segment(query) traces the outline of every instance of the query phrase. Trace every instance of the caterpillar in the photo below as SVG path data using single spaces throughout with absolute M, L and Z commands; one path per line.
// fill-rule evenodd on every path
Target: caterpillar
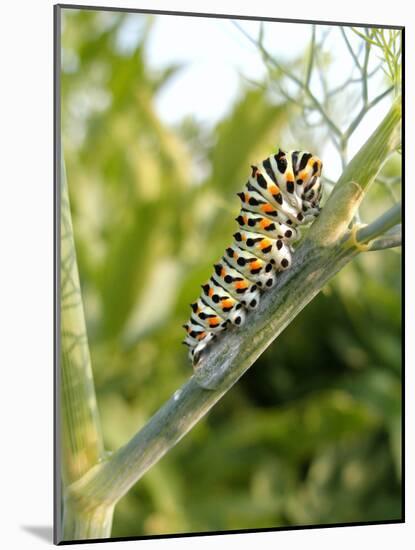
M 289 269 L 292 259 L 293 243 L 300 238 L 299 226 L 310 223 L 319 214 L 322 189 L 320 179 L 322 168 L 322 160 L 308 152 L 300 151 L 283 152 L 280 148 L 278 153 L 270 156 L 260 163 L 252 166 L 252 173 L 243 191 L 237 194 L 241 201 L 241 210 L 236 219 L 239 225 L 238 231 L 233 235 L 234 241 L 225 251 L 224 255 L 214 266 L 213 276 L 202 286 L 202 293 L 196 302 L 192 303 L 190 320 L 183 326 L 187 334 L 183 343 L 189 347 L 189 357 L 195 367 L 198 363 L 201 353 L 216 336 L 230 325 L 241 326 L 245 322 L 247 311 L 257 308 L 262 292 L 272 288 L 276 280 L 277 273 Z

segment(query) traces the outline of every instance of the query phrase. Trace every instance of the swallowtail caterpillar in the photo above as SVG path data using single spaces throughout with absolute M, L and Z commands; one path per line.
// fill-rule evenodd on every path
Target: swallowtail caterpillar
M 230 324 L 240 326 L 245 322 L 247 311 L 257 307 L 262 293 L 274 285 L 278 272 L 289 269 L 292 259 L 293 243 L 301 237 L 298 226 L 310 223 L 319 214 L 322 189 L 320 179 L 322 168 L 321 160 L 309 152 L 299 151 L 279 152 L 253 167 L 251 175 L 243 191 L 238 194 L 242 204 L 240 213 L 236 219 L 239 225 L 238 231 L 233 235 L 234 241 L 226 250 L 221 260 L 214 265 L 214 272 L 206 284 L 202 284 L 202 292 L 197 301 L 191 304 L 191 315 L 189 321 L 183 326 L 187 333 L 184 342 L 189 348 L 189 356 L 194 366 L 198 363 L 201 353 L 217 334 L 226 329 Z

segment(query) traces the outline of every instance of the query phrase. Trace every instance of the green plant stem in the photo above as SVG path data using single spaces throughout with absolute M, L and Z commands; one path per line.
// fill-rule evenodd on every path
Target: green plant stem
M 402 212 L 401 204 L 400 203 L 394 206 L 373 222 L 357 231 L 356 236 L 357 243 L 366 243 L 382 235 L 401 222 Z
M 61 180 L 61 265 L 60 276 L 61 298 L 61 383 L 60 387 L 61 397 L 61 440 L 60 451 L 65 504 L 64 509 L 64 537 L 72 540 L 73 536 L 72 531 L 77 529 L 76 522 L 76 510 L 71 510 L 67 503 L 66 487 L 82 476 L 101 459 L 104 451 L 97 407 L 87 338 L 76 256 L 68 193 L 64 172 L 62 169 Z M 82 517 L 79 522 L 84 523 L 88 518 Z M 67 521 L 70 515 L 71 521 Z
M 340 182 L 349 181 L 357 181 L 364 190 L 373 182 L 381 168 L 391 154 L 400 146 L 401 140 L 401 121 L 402 111 L 401 98 L 400 96 L 394 100 L 389 111 L 381 123 L 348 165 L 347 169 L 341 176 Z
M 308 61 L 304 86 L 305 88 L 309 88 L 311 77 L 314 61 L 315 52 L 316 36 L 316 27 L 314 24 L 312 27 L 312 32 L 310 48 L 309 56 Z
M 331 246 L 346 234 L 349 225 L 356 213 L 367 190 L 376 177 L 383 165 L 392 153 L 399 147 L 401 139 L 401 100 L 399 96 L 394 102 L 383 120 L 359 151 L 348 164 L 332 192 L 318 219 L 310 229 L 309 238 L 314 240 L 322 246 Z
M 94 539 L 109 538 L 111 534 L 114 506 L 101 506 L 94 509 L 84 510 L 79 509 L 68 497 L 65 501 L 64 528 L 63 540 L 67 541 L 86 540 Z
M 397 225 L 384 234 L 383 236 L 373 240 L 369 246 L 368 251 L 375 251 L 387 249 L 401 246 L 402 242 L 401 225 Z
M 341 25 L 340 30 L 348 50 L 352 57 L 356 66 L 361 72 L 362 68 L 358 59 L 351 45 L 346 33 L 345 28 Z
M 365 102 L 362 108 L 356 117 L 351 123 L 343 135 L 342 139 L 346 141 L 348 140 L 362 121 L 366 114 L 382 100 L 386 97 L 393 91 L 394 87 L 391 86 L 372 100 L 369 102 Z M 362 82 L 366 82 L 365 78 Z

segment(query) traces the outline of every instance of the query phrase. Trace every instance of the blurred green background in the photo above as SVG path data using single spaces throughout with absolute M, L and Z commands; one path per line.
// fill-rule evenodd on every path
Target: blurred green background
M 62 134 L 79 266 L 99 408 L 108 451 L 124 444 L 191 374 L 181 328 L 205 278 L 231 238 L 239 205 L 235 193 L 244 183 L 251 163 L 267 157 L 277 144 L 290 142 L 287 127 L 296 119 L 290 107 L 269 97 L 266 86 L 253 86 L 241 80 L 239 95 L 223 117 L 209 126 L 188 115 L 172 126 L 159 117 L 156 99 L 182 69 L 177 65 L 155 70 L 148 61 L 146 49 L 155 19 L 143 14 L 139 41 L 131 48 L 120 48 L 117 39 L 129 16 L 125 14 L 64 10 L 62 37 Z M 363 255 L 343 270 L 282 334 L 232 390 L 215 407 L 161 462 L 151 469 L 116 507 L 113 536 L 125 536 L 400 519 L 401 515 L 401 258 L 397 249 Z M 390 189 L 378 184 L 372 188 L 363 210 L 368 221 L 391 205 Z M 393 159 L 386 168 L 389 176 L 399 175 L 399 159 Z M 320 155 L 322 146 L 314 145 L 313 152 Z

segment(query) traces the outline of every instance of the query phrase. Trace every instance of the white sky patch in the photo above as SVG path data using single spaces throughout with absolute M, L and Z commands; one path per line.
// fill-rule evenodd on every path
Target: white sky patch
M 171 124 L 177 123 L 185 116 L 191 115 L 197 120 L 210 126 L 223 118 L 237 99 L 241 89 L 241 74 L 254 81 L 260 81 L 267 75 L 267 70 L 256 47 L 228 20 L 205 18 L 162 16 L 156 16 L 147 47 L 147 53 L 150 66 L 161 69 L 173 63 L 179 63 L 185 66 L 160 94 L 156 101 L 156 106 L 162 119 Z M 309 39 L 306 26 L 280 23 L 266 23 L 266 45 L 274 40 L 274 47 L 280 54 L 282 61 L 287 61 L 301 55 Z M 252 36 L 257 37 L 261 23 L 255 21 L 240 21 L 236 23 Z
M 153 17 L 154 21 L 146 46 L 147 61 L 152 69 L 159 70 L 175 64 L 182 65 L 182 69 L 176 73 L 156 97 L 155 105 L 159 116 L 168 125 L 178 124 L 184 117 L 190 117 L 210 128 L 228 114 L 243 89 L 242 75 L 253 81 L 261 82 L 268 73 L 259 51 L 235 25 L 232 20 L 178 16 L 159 15 Z M 312 25 L 276 22 L 264 22 L 264 46 L 276 60 L 291 69 L 290 65 L 304 55 L 310 43 Z M 326 33 L 325 51 L 332 61 L 326 73 L 330 88 L 342 85 L 352 73 L 353 61 L 338 27 L 317 25 L 317 36 L 319 40 Z M 367 115 L 364 122 L 355 132 L 349 142 L 349 160 L 380 122 L 390 105 L 390 99 L 386 98 Z M 140 14 L 130 14 L 123 25 L 118 40 L 120 47 L 127 52 L 133 46 L 143 27 L 144 16 Z M 341 171 L 339 157 L 333 145 L 328 144 L 322 153 L 326 176 L 336 180 Z M 261 25 L 259 21 L 235 21 L 237 25 L 253 38 L 258 38 Z M 369 100 L 386 87 L 380 70 L 369 89 Z M 345 106 L 342 123 L 347 125 L 356 113 L 351 106 Z M 355 49 L 362 40 L 347 29 L 350 42 Z M 375 52 L 371 54 L 370 70 L 374 68 L 379 61 Z M 322 92 L 318 88 L 318 75 L 313 75 L 313 85 L 317 83 L 315 96 L 320 98 Z M 295 85 L 287 85 L 287 91 L 295 92 Z M 354 69 L 354 77 L 359 76 L 358 70 Z M 356 93 L 360 98 L 360 91 L 357 84 Z

